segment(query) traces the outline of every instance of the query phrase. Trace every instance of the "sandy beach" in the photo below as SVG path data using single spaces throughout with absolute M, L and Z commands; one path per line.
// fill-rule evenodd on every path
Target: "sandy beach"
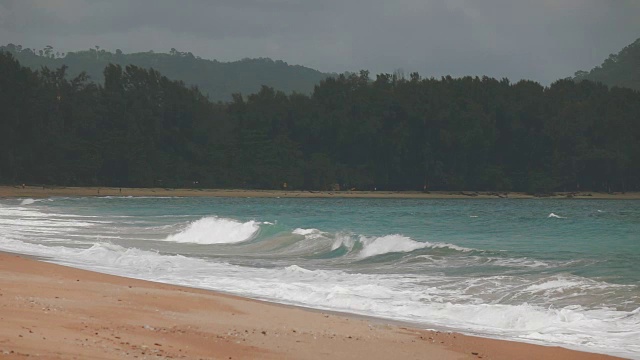
M 70 268 L 11 254 L 0 253 L 0 357 L 8 359 L 31 357 L 47 359 L 325 359 L 586 359 L 615 359 L 607 356 L 551 347 L 474 337 L 453 333 L 421 330 L 380 320 L 316 311 L 264 302 L 208 291 L 136 280 Z
M 527 199 L 545 198 L 568 199 L 640 199 L 640 192 L 616 193 L 581 192 L 560 192 L 552 195 L 536 196 L 519 192 L 483 192 L 461 191 L 438 191 L 426 193 L 405 191 L 401 192 L 381 191 L 301 191 L 267 190 L 219 189 L 182 189 L 160 188 L 125 188 L 103 187 L 73 187 L 39 186 L 0 186 L 0 197 L 20 197 L 35 198 L 75 196 L 147 196 L 170 197 L 236 197 L 305 198 L 381 198 L 400 199 L 404 198 L 421 199 L 494 199 L 498 198 Z

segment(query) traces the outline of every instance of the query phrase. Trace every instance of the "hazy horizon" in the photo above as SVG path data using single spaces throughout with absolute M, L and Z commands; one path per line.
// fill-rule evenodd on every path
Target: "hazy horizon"
M 513 80 L 530 79 L 546 84 L 580 70 L 589 70 L 640 37 L 640 3 L 629 0 L 570 0 L 530 2 L 522 1 L 487 0 L 480 3 L 469 0 L 404 0 L 391 4 L 380 1 L 353 0 L 345 2 L 330 1 L 322 3 L 302 0 L 188 2 L 140 0 L 134 3 L 88 0 L 23 1 L 0 0 L 0 45 L 12 43 L 39 49 L 49 45 L 60 51 L 77 51 L 99 46 L 110 51 L 139 52 L 148 51 L 167 52 L 172 48 L 204 58 L 225 61 L 265 57 L 328 72 L 369 70 L 373 74 L 403 70 L 406 74 L 416 71 L 425 77 L 483 75 Z

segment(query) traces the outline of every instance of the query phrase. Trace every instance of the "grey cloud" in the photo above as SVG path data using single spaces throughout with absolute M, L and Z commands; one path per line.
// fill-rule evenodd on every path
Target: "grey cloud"
M 18 43 L 24 46 L 40 48 L 48 44 L 65 51 L 88 48 L 97 45 L 110 49 L 120 48 L 125 51 L 167 51 L 172 47 L 204 57 L 226 61 L 249 57 L 270 57 L 327 71 L 341 72 L 368 69 L 373 73 L 388 72 L 401 68 L 406 72 L 419 71 L 423 76 L 460 75 L 487 75 L 513 79 L 529 78 L 545 83 L 597 65 L 607 56 L 640 37 L 640 4 L 633 0 L 398 0 L 394 2 L 378 0 L 232 0 L 204 1 L 140 0 L 133 2 L 120 0 L 0 0 L 0 43 Z

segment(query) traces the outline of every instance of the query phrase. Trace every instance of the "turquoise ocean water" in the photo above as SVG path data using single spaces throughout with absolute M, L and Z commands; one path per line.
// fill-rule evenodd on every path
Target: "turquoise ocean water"
M 476 335 L 561 346 L 640 359 L 640 201 L 576 200 L 453 199 L 441 200 L 189 198 L 151 198 L 107 197 L 99 198 L 0 199 L 0 250 L 40 256 L 53 262 L 113 274 L 222 291 L 282 303 L 361 314 L 410 322 L 419 327 L 454 330 Z

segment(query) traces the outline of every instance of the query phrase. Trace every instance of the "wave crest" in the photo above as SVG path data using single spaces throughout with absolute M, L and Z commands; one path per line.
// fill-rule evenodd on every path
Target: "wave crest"
M 206 244 L 226 244 L 242 242 L 248 240 L 254 236 L 260 227 L 260 223 L 255 221 L 241 222 L 231 219 L 212 217 L 205 217 L 190 223 L 185 229 L 178 233 L 168 236 L 164 241 L 183 243 Z
M 373 238 L 361 237 L 359 241 L 362 245 L 362 249 L 358 255 L 361 258 L 366 258 L 391 253 L 406 253 L 425 248 L 438 249 L 446 248 L 457 251 L 466 252 L 473 251 L 473 249 L 466 248 L 451 244 L 443 243 L 420 242 L 399 234 L 396 234 Z
M 362 243 L 363 247 L 359 254 L 358 254 L 361 259 L 388 253 L 401 252 L 409 252 L 427 247 L 429 246 L 429 243 L 423 243 L 415 241 L 407 237 L 400 235 L 389 235 L 381 237 L 371 238 L 361 237 L 360 242 Z

